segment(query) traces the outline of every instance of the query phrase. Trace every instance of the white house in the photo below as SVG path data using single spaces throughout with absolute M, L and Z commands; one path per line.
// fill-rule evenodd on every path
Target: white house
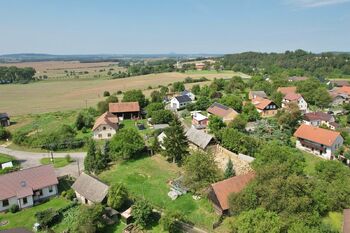
M 314 154 L 325 159 L 332 159 L 336 150 L 342 146 L 344 141 L 340 133 L 335 131 L 316 127 L 309 125 L 303 124 L 295 131 L 294 135 L 297 139 L 296 143 L 296 147 L 300 149 Z
M 180 95 L 182 96 L 186 95 L 191 98 L 192 101 L 196 100 L 195 99 L 195 95 L 191 92 L 187 90 L 184 90 L 183 93 L 182 91 Z
M 189 96 L 185 95 L 181 96 L 177 96 L 172 98 L 170 102 L 170 107 L 173 109 L 180 109 L 186 107 L 186 105 L 187 105 L 192 102 L 192 100 Z
M 293 102 L 297 104 L 301 112 L 306 113 L 307 111 L 308 105 L 307 103 L 301 95 L 297 93 L 288 93 L 283 97 L 282 104 L 282 108 L 286 108 L 288 105 L 288 104 Z
M 0 211 L 5 211 L 9 209 L 12 205 L 17 205 L 21 209 L 33 206 L 35 202 L 49 198 L 58 194 L 58 187 L 57 189 L 58 182 L 56 174 L 54 169 L 50 164 L 41 166 L 25 169 L 0 176 Z
M 94 139 L 109 139 L 115 134 L 118 129 L 119 125 L 119 117 L 109 112 L 106 112 L 96 119 L 94 126 L 92 130 Z
M 325 125 L 330 128 L 332 129 L 336 124 L 335 122 L 335 118 L 330 114 L 322 112 L 308 112 L 310 113 L 306 113 L 303 117 L 303 120 L 304 124 L 315 126 L 318 126 Z

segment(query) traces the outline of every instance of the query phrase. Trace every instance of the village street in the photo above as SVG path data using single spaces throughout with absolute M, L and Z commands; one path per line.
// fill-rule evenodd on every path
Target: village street
M 19 151 L 10 149 L 0 145 L 0 153 L 15 157 L 21 164 L 21 168 L 28 168 L 37 166 L 41 165 L 40 159 L 45 158 L 49 158 L 51 154 L 47 153 L 39 153 L 35 152 Z M 86 157 L 86 152 L 78 152 L 70 153 L 66 152 L 60 153 L 53 152 L 53 158 L 64 158 L 68 153 L 74 161 L 68 165 L 64 167 L 58 168 L 55 169 L 58 176 L 70 175 L 76 177 L 78 176 L 78 166 L 80 171 L 82 171 L 84 166 L 83 165 L 85 155 Z

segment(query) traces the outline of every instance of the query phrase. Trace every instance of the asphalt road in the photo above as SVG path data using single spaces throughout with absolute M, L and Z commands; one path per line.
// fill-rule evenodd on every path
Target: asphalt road
M 28 168 L 37 166 L 41 165 L 40 159 L 44 158 L 48 158 L 50 157 L 49 153 L 39 153 L 23 151 L 19 151 L 10 149 L 0 145 L 0 153 L 12 156 L 16 158 L 21 164 L 21 168 Z M 62 158 L 69 154 L 73 160 L 76 160 L 65 167 L 57 168 L 55 169 L 58 176 L 69 175 L 76 177 L 78 176 L 78 163 L 79 165 L 79 170 L 82 171 L 83 167 L 84 157 L 86 156 L 86 152 L 80 152 L 70 153 L 66 152 L 62 153 L 57 153 L 53 152 L 53 158 Z

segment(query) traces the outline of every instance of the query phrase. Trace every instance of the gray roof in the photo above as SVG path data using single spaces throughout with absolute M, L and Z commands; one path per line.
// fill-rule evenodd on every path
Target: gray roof
M 7 113 L 0 113 L 0 119 L 9 119 L 9 117 Z
M 96 178 L 91 176 L 84 173 L 82 173 L 74 183 L 71 188 L 87 199 L 95 203 L 101 203 L 106 196 L 108 192 L 109 187 L 107 185 L 100 181 Z
M 258 96 L 262 98 L 267 98 L 267 94 L 263 91 L 251 91 L 251 94 L 254 95 Z
M 198 130 L 194 128 L 190 128 L 186 133 L 186 136 L 190 142 L 202 148 L 203 149 L 205 149 L 213 138 L 212 136 L 200 130 Z
M 191 102 L 193 100 L 187 95 L 180 95 L 182 96 L 178 96 L 174 97 L 179 101 L 179 103 Z

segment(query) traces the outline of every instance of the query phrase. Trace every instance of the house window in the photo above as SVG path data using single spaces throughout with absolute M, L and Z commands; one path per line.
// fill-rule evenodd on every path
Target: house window
M 111 137 L 111 133 L 108 133 L 108 137 Z
M 21 200 L 23 200 L 23 203 L 25 206 L 28 202 L 27 197 L 25 197 Z
M 103 130 L 106 130 L 106 127 L 103 127 Z
M 53 186 L 49 186 L 48 188 L 50 193 L 51 192 L 53 191 Z
M 9 206 L 9 200 L 7 199 L 5 200 L 3 200 L 2 203 L 3 207 L 5 207 Z
M 101 138 L 102 138 L 102 134 L 98 134 L 98 137 Z
M 38 196 L 42 196 L 43 195 L 42 190 L 37 190 L 36 192 L 35 190 L 35 195 Z

